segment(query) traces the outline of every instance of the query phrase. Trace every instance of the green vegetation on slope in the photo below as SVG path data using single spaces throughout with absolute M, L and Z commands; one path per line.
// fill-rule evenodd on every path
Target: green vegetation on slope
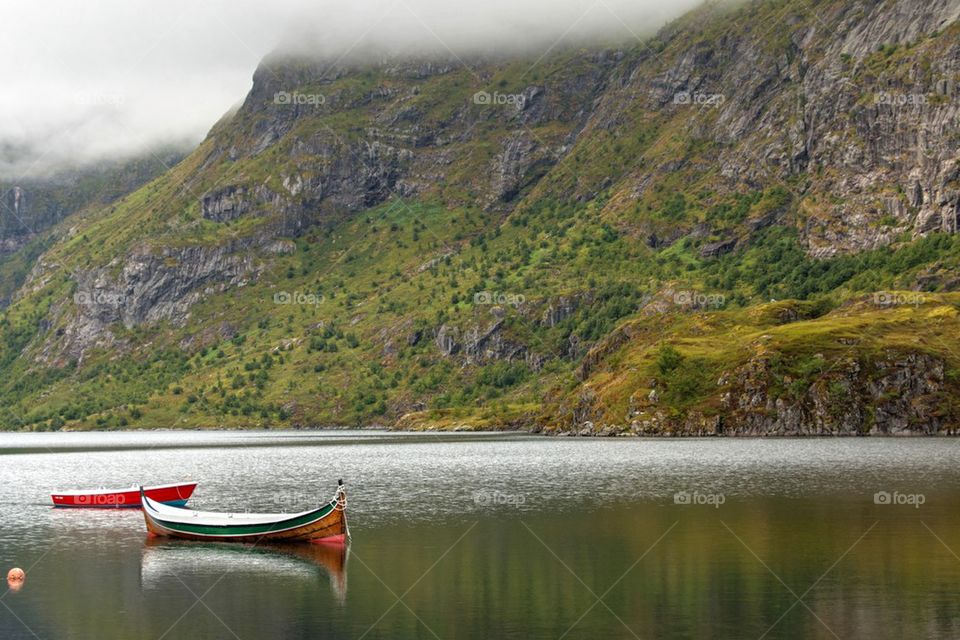
M 902 288 L 933 258 L 952 265 L 960 258 L 960 245 L 954 236 L 934 235 L 904 245 L 821 261 L 807 257 L 789 228 L 770 228 L 744 248 L 717 259 L 703 259 L 688 240 L 660 252 L 620 236 L 600 219 L 596 206 L 544 205 L 489 232 L 484 212 L 394 201 L 327 230 L 317 229 L 297 241 L 294 253 L 274 259 L 256 282 L 198 302 L 183 330 L 165 324 L 122 331 L 118 339 L 139 346 L 124 358 L 109 350 L 91 354 L 81 368 L 72 364 L 40 376 L 15 376 L 5 380 L 0 398 L 18 425 L 33 428 L 81 427 L 184 426 L 387 423 L 413 411 L 424 420 L 469 422 L 492 409 L 505 420 L 527 418 L 549 389 L 571 377 L 577 360 L 561 356 L 571 335 L 590 343 L 603 338 L 622 321 L 638 313 L 663 284 L 722 297 L 729 312 L 715 310 L 711 315 L 752 313 L 755 304 L 771 299 L 820 300 L 806 315 L 818 316 L 856 293 Z M 548 359 L 539 372 L 520 361 L 494 361 L 464 366 L 440 355 L 430 331 L 443 324 L 488 324 L 490 306 L 475 303 L 475 293 L 498 292 L 525 298 L 521 305 L 504 307 L 508 333 Z M 670 366 L 670 400 L 678 406 L 693 403 L 703 389 L 703 373 L 718 368 L 705 366 L 702 354 Z M 586 293 L 591 301 L 551 328 L 539 323 L 540 301 Z M 5 331 L 6 354 L 16 354 L 31 337 L 30 327 Z M 869 308 L 863 320 L 881 322 L 890 312 Z M 681 307 L 675 320 L 692 333 L 687 314 Z M 228 339 L 208 330 L 225 324 L 231 328 Z M 8 370 L 29 370 L 22 361 L 7 360 Z M 709 352 L 718 341 L 715 336 L 704 339 Z M 190 336 L 196 338 L 183 350 L 178 346 Z M 424 335 L 413 345 L 409 339 L 419 331 Z

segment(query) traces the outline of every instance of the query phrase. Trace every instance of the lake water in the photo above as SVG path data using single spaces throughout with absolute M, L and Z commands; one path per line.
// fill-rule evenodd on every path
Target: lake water
M 960 439 L 681 440 L 555 439 L 522 435 L 339 433 L 125 433 L 0 435 L 0 568 L 23 567 L 28 575 L 21 589 L 0 596 L 0 638 L 90 639 L 307 638 L 958 638 L 960 630 Z M 215 510 L 300 511 L 331 497 L 340 477 L 347 482 L 352 542 L 347 552 L 310 545 L 279 547 L 148 541 L 140 511 L 54 510 L 48 494 L 58 489 L 199 480 L 191 507 Z

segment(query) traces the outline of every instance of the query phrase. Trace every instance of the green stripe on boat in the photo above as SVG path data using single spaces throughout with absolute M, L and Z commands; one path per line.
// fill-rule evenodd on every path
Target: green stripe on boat
M 329 515 L 335 508 L 335 503 L 331 503 L 318 510 L 293 519 L 256 525 L 195 525 L 187 523 L 172 522 L 153 516 L 156 521 L 165 528 L 179 532 L 201 535 L 250 535 L 265 534 L 302 526 L 312 523 Z

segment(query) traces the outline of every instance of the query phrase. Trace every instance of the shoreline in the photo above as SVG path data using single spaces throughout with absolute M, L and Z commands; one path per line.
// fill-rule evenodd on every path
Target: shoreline
M 728 434 L 694 433 L 640 433 L 628 431 L 595 431 L 591 432 L 568 430 L 545 429 L 541 427 L 488 429 L 462 425 L 448 426 L 426 425 L 421 428 L 398 428 L 381 425 L 349 426 L 334 425 L 330 426 L 250 427 L 153 427 L 114 429 L 63 429 L 55 431 L 2 430 L 6 433 L 54 434 L 59 433 L 69 434 L 92 433 L 98 434 L 167 433 L 317 433 L 362 432 L 389 434 L 497 434 L 532 435 L 555 438 L 613 439 L 617 438 L 658 440 L 669 439 L 807 439 L 842 438 L 846 439 L 875 438 L 951 438 L 960 437 L 960 428 L 955 432 L 924 433 L 911 431 L 892 433 L 732 433 Z

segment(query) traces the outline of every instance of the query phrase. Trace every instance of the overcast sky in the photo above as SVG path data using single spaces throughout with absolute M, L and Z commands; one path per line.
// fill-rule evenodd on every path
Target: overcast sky
M 99 0 L 90 3 L 73 0 L 5 0 L 0 7 L 0 79 L 0 178 L 11 179 L 43 172 L 66 160 L 86 160 L 129 154 L 148 146 L 181 141 L 198 142 L 213 123 L 248 92 L 252 73 L 265 54 L 281 48 L 310 46 L 330 57 L 362 49 L 367 42 L 389 49 L 415 45 L 443 52 L 449 47 L 460 52 L 477 48 L 499 51 L 525 47 L 538 54 L 557 40 L 598 36 L 624 40 L 647 34 L 696 4 L 698 0 L 355 0 L 334 2 L 295 0 Z

